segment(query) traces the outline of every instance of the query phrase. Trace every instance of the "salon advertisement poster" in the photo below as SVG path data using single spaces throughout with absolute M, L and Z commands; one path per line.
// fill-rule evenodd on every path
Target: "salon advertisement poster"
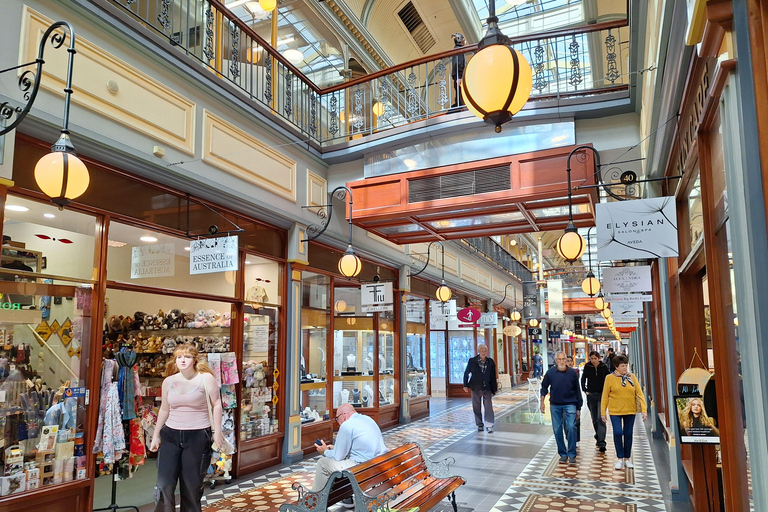
M 688 444 L 720 444 L 719 431 L 717 418 L 714 411 L 708 411 L 705 405 L 704 399 L 700 396 L 675 396 L 675 403 L 678 419 L 679 438 L 681 443 Z

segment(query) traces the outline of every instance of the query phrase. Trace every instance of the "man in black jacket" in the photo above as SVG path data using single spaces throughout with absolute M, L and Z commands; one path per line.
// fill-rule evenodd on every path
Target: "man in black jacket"
M 588 406 L 596 434 L 595 437 L 597 446 L 601 452 L 606 452 L 606 425 L 602 420 L 600 411 L 600 407 L 605 378 L 610 374 L 608 367 L 601 360 L 598 352 L 592 351 L 590 354 L 590 362 L 584 366 L 581 378 L 581 388 L 586 393 Z
M 608 348 L 608 350 L 605 357 L 603 361 L 604 363 L 607 367 L 609 373 L 612 373 L 615 369 L 613 365 L 613 359 L 616 355 L 613 349 L 614 348 Z
M 452 56 L 452 75 L 454 95 L 453 98 L 452 109 L 463 104 L 460 90 L 466 64 L 465 54 L 460 54 Z M 462 33 L 454 33 L 452 35 L 455 44 L 453 49 L 463 48 L 465 39 Z
M 494 419 L 494 413 L 492 403 L 492 397 L 497 391 L 497 380 L 496 365 L 492 358 L 488 357 L 489 350 L 485 344 L 479 344 L 478 349 L 478 356 L 470 358 L 464 373 L 463 386 L 465 393 L 471 390 L 473 410 L 479 431 L 485 430 L 489 433 L 493 433 Z M 481 412 L 481 400 L 485 411 L 485 424 Z

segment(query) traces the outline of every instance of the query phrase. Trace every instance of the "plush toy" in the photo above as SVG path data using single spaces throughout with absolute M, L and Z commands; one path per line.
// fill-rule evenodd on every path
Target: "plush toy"
M 143 319 L 144 330 L 154 330 L 155 326 L 155 317 L 152 315 L 146 314 Z
M 231 325 L 231 312 L 227 312 L 222 314 L 220 326 L 225 328 L 229 328 Z
M 264 372 L 264 368 L 262 363 L 257 363 L 255 367 L 254 377 L 255 379 L 255 383 L 257 387 L 264 387 L 267 385 L 266 378 L 266 373 Z
M 244 375 L 244 387 L 249 388 L 254 387 L 255 381 L 255 372 L 256 364 L 252 361 L 248 361 L 243 371 Z
M 172 354 L 176 348 L 177 344 L 175 340 L 170 337 L 166 337 L 163 341 L 162 349 L 162 353 L 167 354 Z
M 121 328 L 121 321 L 119 317 L 113 315 L 109 319 L 105 328 L 105 335 L 108 340 L 114 341 L 117 337 Z
M 205 310 L 200 309 L 195 317 L 193 322 L 187 324 L 187 328 L 203 328 L 207 326 L 207 321 L 206 314 Z
M 81 340 L 83 331 L 83 318 L 79 316 L 72 321 L 71 333 L 73 340 Z
M 172 309 L 167 316 L 167 320 L 168 328 L 173 329 L 177 329 L 181 327 L 184 318 L 184 314 L 178 309 Z
M 122 317 L 121 322 L 121 328 L 123 332 L 127 332 L 131 330 L 134 322 L 133 318 L 129 316 L 125 316 L 127 317 Z
M 131 326 L 131 330 L 142 330 L 145 328 L 144 321 L 145 313 L 141 311 L 136 311 L 133 316 L 133 325 Z

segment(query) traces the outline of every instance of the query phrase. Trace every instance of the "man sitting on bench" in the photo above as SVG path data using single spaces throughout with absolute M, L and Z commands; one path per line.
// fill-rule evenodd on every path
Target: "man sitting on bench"
M 351 404 L 345 402 L 336 411 L 336 418 L 340 426 L 337 436 L 335 445 L 326 445 L 322 439 L 316 447 L 317 451 L 323 455 L 317 462 L 312 491 L 320 491 L 325 485 L 333 472 L 344 470 L 383 454 L 388 451 L 379 427 L 373 419 L 368 416 L 357 413 Z M 342 504 L 346 506 L 352 506 L 352 498 L 344 499 Z

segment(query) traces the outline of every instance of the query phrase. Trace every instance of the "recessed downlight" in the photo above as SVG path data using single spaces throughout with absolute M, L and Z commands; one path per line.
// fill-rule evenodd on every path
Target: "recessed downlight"
M 153 242 L 157 242 L 158 239 L 156 237 L 150 236 L 143 236 L 139 238 L 141 241 L 146 242 L 152 243 Z
M 5 207 L 6 210 L 18 212 L 25 212 L 29 211 L 29 208 L 24 206 L 11 204 L 7 204 Z
M 252 262 L 248 260 L 246 260 L 245 263 L 246 265 L 250 265 Z
M 52 219 L 56 217 L 55 214 L 49 213 L 45 213 L 44 216 L 45 218 Z
M 183 250 L 187 251 L 191 251 L 191 247 L 189 246 L 187 246 L 183 248 L 185 249 Z

